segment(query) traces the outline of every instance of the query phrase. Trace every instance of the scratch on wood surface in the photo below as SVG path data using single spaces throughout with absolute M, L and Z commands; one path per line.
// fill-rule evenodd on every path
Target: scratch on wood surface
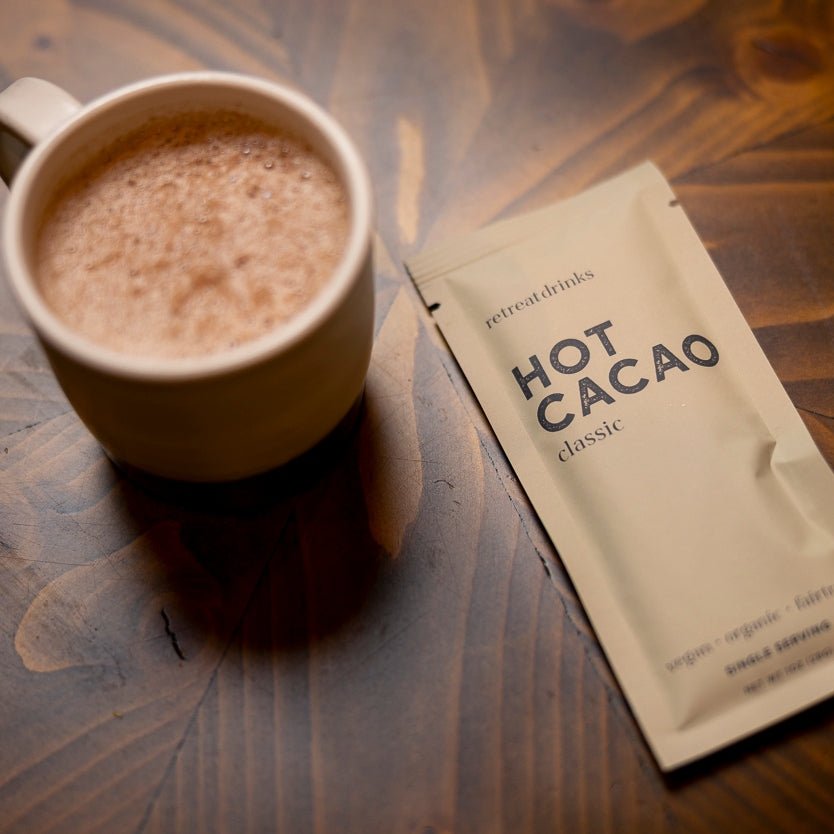
M 418 328 L 416 313 L 405 291 L 400 289 L 377 336 L 367 384 L 366 415 L 362 428 L 362 460 L 361 473 L 370 530 L 375 540 L 391 554 L 398 554 L 407 528 L 417 516 L 423 485 L 423 463 L 421 459 L 413 394 L 414 357 Z
M 422 133 L 418 126 L 408 119 L 401 116 L 397 122 L 397 135 L 399 150 L 399 171 L 397 209 L 398 224 L 403 242 L 412 243 L 416 238 L 420 219 L 419 204 L 425 171 L 424 158 L 424 146 Z

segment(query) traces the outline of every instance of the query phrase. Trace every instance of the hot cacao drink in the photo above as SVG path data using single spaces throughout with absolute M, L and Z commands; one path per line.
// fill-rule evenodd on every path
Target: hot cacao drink
M 333 272 L 344 250 L 348 227 L 348 208 L 343 188 L 331 167 L 302 140 L 267 123 L 228 110 L 160 116 L 103 151 L 59 189 L 44 215 L 37 246 L 37 279 L 44 299 L 59 319 L 87 338 L 119 352 L 156 357 L 204 356 L 253 340 L 282 325 L 309 304 Z

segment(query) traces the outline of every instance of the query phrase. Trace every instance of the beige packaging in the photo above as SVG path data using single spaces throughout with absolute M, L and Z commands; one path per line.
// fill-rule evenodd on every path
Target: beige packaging
M 834 478 L 661 173 L 647 163 L 565 202 L 495 225 L 413 257 L 407 269 L 460 364 L 563 561 L 645 735 L 663 770 L 679 766 L 820 700 L 834 692 Z

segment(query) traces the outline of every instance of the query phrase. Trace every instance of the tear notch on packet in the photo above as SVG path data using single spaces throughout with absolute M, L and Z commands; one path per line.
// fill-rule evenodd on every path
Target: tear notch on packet
M 665 179 L 649 162 L 570 199 L 435 247 L 409 260 L 407 269 L 464 372 L 573 581 L 614 672 L 662 769 L 668 770 L 694 760 L 829 696 L 834 690 L 834 474 L 821 455 Z

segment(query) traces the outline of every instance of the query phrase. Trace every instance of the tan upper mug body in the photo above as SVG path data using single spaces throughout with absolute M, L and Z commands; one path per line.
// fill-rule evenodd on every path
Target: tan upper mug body
M 82 107 L 59 88 L 37 79 L 22 79 L 0 94 L 0 174 L 13 181 L 4 220 L 3 244 L 8 278 L 14 294 L 42 343 L 58 381 L 78 415 L 113 459 L 159 476 L 192 481 L 226 481 L 258 474 L 290 461 L 317 444 L 336 427 L 362 394 L 373 342 L 374 298 L 372 263 L 372 195 L 366 168 L 350 139 L 332 117 L 301 93 L 271 82 L 228 73 L 198 72 L 159 77 L 123 88 Z M 270 333 L 243 345 L 198 358 L 164 359 L 118 353 L 91 342 L 60 321 L 41 298 L 34 272 L 36 240 L 43 214 L 58 184 L 99 152 L 152 117 L 184 107 L 196 109 L 230 108 L 282 128 L 307 141 L 332 167 L 344 189 L 348 206 L 348 236 L 342 256 L 332 275 L 308 306 Z

